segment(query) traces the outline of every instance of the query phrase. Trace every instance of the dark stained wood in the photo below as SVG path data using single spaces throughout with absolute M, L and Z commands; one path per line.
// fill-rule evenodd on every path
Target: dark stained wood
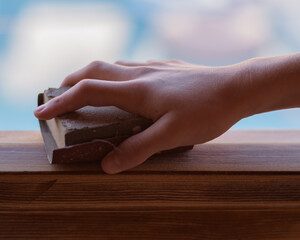
M 216 239 L 273 239 L 278 240 L 287 239 L 291 239 L 295 240 L 299 239 L 300 230 L 299 225 L 299 209 L 292 209 L 288 212 L 279 210 L 278 209 L 245 211 L 227 210 L 212 210 L 177 211 L 172 210 L 132 211 L 122 211 L 118 210 L 106 211 L 59 211 L 55 210 L 51 211 L 39 211 L 21 212 L 13 210 L 7 213 L 2 213 L 0 221 L 0 234 L 3 239 L 111 239 L 145 239 L 149 240 L 156 239 L 192 239 L 196 240 L 201 239 L 205 240 Z
M 196 146 L 194 150 L 185 153 L 154 156 L 144 164 L 127 172 L 116 175 L 106 175 L 101 170 L 99 164 L 49 165 L 39 132 L 0 132 L 0 239 L 213 239 L 300 239 L 300 130 L 296 131 L 230 131 L 221 137 L 206 144 Z

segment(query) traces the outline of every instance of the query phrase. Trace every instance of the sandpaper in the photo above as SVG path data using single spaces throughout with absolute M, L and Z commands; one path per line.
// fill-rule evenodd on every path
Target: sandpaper
M 73 112 L 67 113 L 46 121 L 47 124 L 51 131 L 54 138 L 59 148 L 81 143 L 88 142 L 94 139 L 104 139 L 119 136 L 129 136 L 137 133 L 147 128 L 152 124 L 152 120 L 148 119 L 142 117 L 125 111 L 113 106 L 95 107 L 91 106 L 87 106 Z M 58 96 L 70 88 L 68 87 L 63 87 L 58 89 L 52 88 L 44 91 L 44 102 L 46 102 L 53 98 Z
M 88 162 L 101 160 L 106 154 L 115 148 L 123 141 L 127 138 L 145 129 L 151 125 L 152 121 L 143 117 L 126 112 L 113 106 L 105 107 L 95 107 L 87 106 L 71 113 L 67 113 L 54 118 L 50 120 L 39 120 L 41 130 L 44 141 L 47 154 L 50 164 L 61 163 Z M 38 95 L 38 105 L 42 104 L 66 91 L 68 87 L 56 89 L 51 88 Z M 194 146 L 184 146 L 162 152 L 179 152 L 189 150 Z

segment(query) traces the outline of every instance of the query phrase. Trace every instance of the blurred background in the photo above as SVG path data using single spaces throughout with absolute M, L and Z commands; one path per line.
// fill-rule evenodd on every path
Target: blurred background
M 175 58 L 194 63 L 214 66 L 232 64 L 248 58 L 262 56 L 272 56 L 300 52 L 300 1 L 296 0 L 174 0 L 170 1 L 156 0 L 60 0 L 0 0 L 0 130 L 39 130 L 38 122 L 33 115 L 38 93 L 49 87 L 58 87 L 65 76 L 95 60 L 112 62 L 119 60 L 145 61 L 151 59 L 164 59 Z M 300 109 L 292 109 L 257 115 L 243 120 L 232 127 L 239 129 L 257 129 L 300 128 Z

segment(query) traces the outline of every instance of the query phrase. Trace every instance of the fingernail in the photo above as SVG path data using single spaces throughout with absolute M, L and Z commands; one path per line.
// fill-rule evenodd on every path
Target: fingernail
M 36 114 L 37 113 L 40 113 L 45 109 L 46 105 L 44 104 L 42 105 L 41 105 L 35 109 Z
M 117 173 L 123 170 L 121 168 L 121 163 L 119 159 L 114 154 L 110 154 L 105 158 L 105 162 L 104 169 L 103 169 L 106 173 L 113 174 Z

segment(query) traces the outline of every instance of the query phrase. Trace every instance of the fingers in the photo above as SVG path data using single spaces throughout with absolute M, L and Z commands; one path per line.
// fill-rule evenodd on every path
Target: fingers
M 116 106 L 125 110 L 135 113 L 136 109 L 139 105 L 135 103 L 140 101 L 139 97 L 143 91 L 136 91 L 137 87 L 131 87 L 130 82 L 116 82 L 93 80 L 83 80 L 71 88 L 61 95 L 52 99 L 43 105 L 39 106 L 34 112 L 36 117 L 43 120 L 47 120 L 52 118 L 58 115 L 63 114 L 67 112 L 71 112 L 88 105 L 91 106 L 107 106 L 109 105 Z
M 97 79 L 113 81 L 122 81 L 135 79 L 141 75 L 141 72 L 139 67 L 154 66 L 160 67 L 163 66 L 167 67 L 169 63 L 170 64 L 182 64 L 182 62 L 178 60 L 152 60 L 144 63 L 123 61 L 118 61 L 113 64 L 108 63 L 100 61 L 95 61 L 91 63 L 83 68 L 67 76 L 62 82 L 61 87 L 66 86 L 72 86 L 84 79 Z
M 127 80 L 131 79 L 133 71 L 129 68 L 115 64 L 112 64 L 104 62 L 99 61 L 95 61 L 81 69 L 67 76 L 63 81 L 60 87 L 65 86 L 72 86 L 84 79 L 96 79 L 107 80 L 118 81 Z
M 176 138 L 172 138 L 171 133 L 176 130 L 174 125 L 170 124 L 171 120 L 169 114 L 165 114 L 151 126 L 142 132 L 131 137 L 127 139 L 119 145 L 117 149 L 114 150 L 110 153 L 103 159 L 101 164 L 103 169 L 106 173 L 113 174 L 129 169 L 141 164 L 148 158 L 152 155 L 163 150 L 170 149 L 176 146 Z

